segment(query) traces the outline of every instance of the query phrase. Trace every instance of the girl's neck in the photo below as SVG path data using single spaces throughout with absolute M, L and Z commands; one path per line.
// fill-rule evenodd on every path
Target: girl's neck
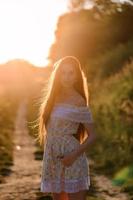
M 74 88 L 62 88 L 61 95 L 65 96 L 74 95 L 76 91 L 75 90 Z
M 67 88 L 62 88 L 59 94 L 60 95 L 57 95 L 55 102 L 56 103 L 63 103 L 61 102 L 68 103 L 66 102 L 71 103 L 69 102 L 74 101 L 73 98 L 74 100 L 76 95 L 75 94 L 77 93 L 75 89 L 73 88 L 69 88 L 65 89 Z

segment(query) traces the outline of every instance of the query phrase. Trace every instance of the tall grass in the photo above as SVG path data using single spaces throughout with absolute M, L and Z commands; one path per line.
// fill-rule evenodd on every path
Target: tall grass
M 5 95 L 0 98 L 0 125 L 1 129 L 0 134 L 0 183 L 3 179 L 3 175 L 8 175 L 10 167 L 13 163 L 13 153 L 14 143 L 13 143 L 15 126 L 15 120 L 17 111 L 18 103 L 17 98 L 16 100 L 13 96 Z
M 98 139 L 96 144 L 91 153 L 96 162 L 95 167 L 99 172 L 103 172 L 112 177 L 113 177 L 114 173 L 121 168 L 126 166 L 132 164 L 133 142 L 133 110 L 133 62 L 130 64 L 126 64 L 119 73 L 116 74 L 102 82 L 102 85 L 97 86 L 96 91 L 97 91 L 93 97 L 94 98 L 93 103 L 93 112 L 96 123 L 96 127 L 98 134 Z

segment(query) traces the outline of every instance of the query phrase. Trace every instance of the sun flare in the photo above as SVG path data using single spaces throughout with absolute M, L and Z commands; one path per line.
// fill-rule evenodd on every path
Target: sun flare
M 0 0 L 0 25 L 1 29 L 0 34 L 0 63 L 4 63 L 11 59 L 21 58 L 27 60 L 32 63 L 39 66 L 43 65 L 44 67 L 48 62 L 47 58 L 50 46 L 54 40 L 54 33 L 56 26 L 57 18 L 62 14 L 67 11 L 67 0 L 46 0 L 48 1 L 42 0 Z

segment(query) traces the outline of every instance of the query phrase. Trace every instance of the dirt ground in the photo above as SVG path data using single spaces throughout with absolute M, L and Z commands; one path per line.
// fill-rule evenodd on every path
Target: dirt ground
M 19 107 L 15 124 L 14 143 L 14 164 L 12 167 L 12 171 L 11 175 L 5 178 L 5 183 L 1 184 L 0 185 L 0 200 L 22 200 L 20 199 L 27 200 L 32 200 L 36 199 L 36 193 L 38 192 L 40 184 L 40 176 L 41 162 L 38 161 L 34 159 L 34 157 L 35 147 L 33 138 L 28 134 L 27 124 L 26 117 L 26 100 L 24 103 L 23 101 Z

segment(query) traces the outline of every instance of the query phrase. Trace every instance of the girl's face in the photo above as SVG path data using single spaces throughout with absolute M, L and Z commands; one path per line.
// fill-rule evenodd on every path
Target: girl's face
M 63 64 L 63 66 L 61 68 L 60 80 L 63 87 L 68 87 L 66 88 L 70 87 L 73 87 L 73 85 L 75 82 L 77 78 L 76 70 L 75 69 L 72 64 Z

